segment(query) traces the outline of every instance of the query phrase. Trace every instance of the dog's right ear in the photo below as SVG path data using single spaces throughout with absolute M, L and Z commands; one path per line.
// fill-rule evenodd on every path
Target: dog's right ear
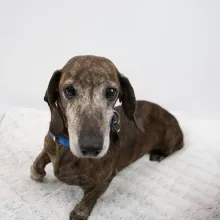
M 57 101 L 59 94 L 59 82 L 61 78 L 62 74 L 62 71 L 60 70 L 56 70 L 53 74 L 49 82 L 47 90 L 44 97 L 44 101 L 48 103 L 51 113 L 51 117 L 50 126 L 49 130 L 56 136 L 58 136 L 63 132 L 64 128 L 64 124 L 61 116 L 58 110 L 57 105 Z

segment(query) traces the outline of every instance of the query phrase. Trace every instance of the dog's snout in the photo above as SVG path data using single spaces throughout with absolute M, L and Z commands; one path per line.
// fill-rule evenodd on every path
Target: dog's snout
M 96 156 L 101 152 L 103 143 L 103 139 L 100 137 L 94 137 L 96 138 L 92 137 L 93 138 L 89 137 L 83 137 L 79 139 L 79 143 L 80 149 L 83 155 L 86 156 Z
M 94 147 L 92 146 L 88 146 L 86 147 L 81 149 L 82 154 L 85 156 L 96 156 L 100 153 L 101 149 L 100 148 L 98 149 L 94 149 Z

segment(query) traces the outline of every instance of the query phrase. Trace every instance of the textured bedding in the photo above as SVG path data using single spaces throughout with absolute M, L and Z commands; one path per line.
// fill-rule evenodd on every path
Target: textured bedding
M 174 113 L 183 129 L 186 138 L 185 148 L 159 163 L 149 161 L 149 156 L 147 155 L 125 169 L 117 175 L 106 192 L 100 198 L 92 213 L 90 219 L 105 220 L 191 220 L 220 220 L 220 120 L 191 119 L 177 113 Z M 82 196 L 82 192 L 77 186 L 69 186 L 57 180 L 53 175 L 52 166 L 48 165 L 46 169 L 47 174 L 43 183 L 37 183 L 32 181 L 29 177 L 29 170 L 33 161 L 42 149 L 44 136 L 47 131 L 50 117 L 49 112 L 30 109 L 11 109 L 0 115 L 0 220 L 68 220 L 69 213 L 80 200 Z

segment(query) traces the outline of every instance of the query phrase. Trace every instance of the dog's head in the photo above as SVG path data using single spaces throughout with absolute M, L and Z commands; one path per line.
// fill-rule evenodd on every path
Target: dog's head
M 73 154 L 78 157 L 88 157 L 99 158 L 105 155 L 108 150 L 110 141 L 109 139 L 110 125 L 114 113 L 113 109 L 118 97 L 121 102 L 125 114 L 130 120 L 134 120 L 134 116 L 136 105 L 136 101 L 134 91 L 129 81 L 126 77 L 119 73 L 117 69 L 111 61 L 103 57 L 91 56 L 77 56 L 68 61 L 66 65 L 60 70 L 55 71 L 49 83 L 44 99 L 49 105 L 51 112 L 50 130 L 55 136 L 59 136 L 65 128 L 68 130 L 70 144 L 70 148 Z

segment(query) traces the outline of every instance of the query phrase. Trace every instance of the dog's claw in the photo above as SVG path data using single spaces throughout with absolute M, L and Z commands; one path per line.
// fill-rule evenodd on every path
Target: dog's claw
M 41 174 L 39 174 L 33 166 L 31 166 L 30 171 L 30 175 L 31 179 L 38 182 L 42 182 L 44 177 L 46 174 L 46 172 L 45 172 Z

